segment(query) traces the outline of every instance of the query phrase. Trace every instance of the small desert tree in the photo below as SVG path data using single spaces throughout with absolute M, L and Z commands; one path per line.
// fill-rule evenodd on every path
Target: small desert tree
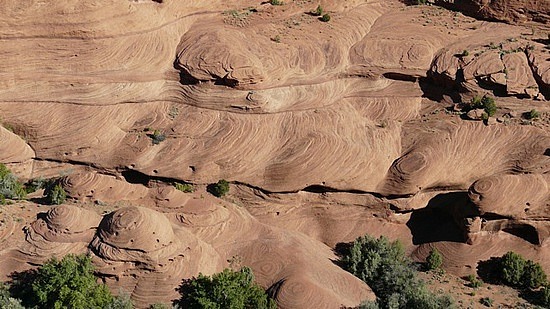
M 451 298 L 447 296 L 437 296 L 428 291 L 424 284 L 417 277 L 416 272 L 410 260 L 406 255 L 402 245 L 397 241 L 390 242 L 386 237 L 375 238 L 368 235 L 355 239 L 347 253 L 343 256 L 342 261 L 344 268 L 369 285 L 377 296 L 376 304 L 371 302 L 362 303 L 362 308 L 376 308 L 375 306 L 382 308 L 422 308 L 429 309 L 450 308 L 454 306 Z
M 113 297 L 107 287 L 102 284 L 98 284 L 93 274 L 94 267 L 91 263 L 91 258 L 85 255 L 67 255 L 63 259 L 59 260 L 55 258 L 50 259 L 42 266 L 37 271 L 31 283 L 25 287 L 30 289 L 24 292 L 29 296 L 24 300 L 29 302 L 28 307 L 49 308 L 57 309 L 60 308 L 86 309 L 105 308 L 113 302 Z
M 432 249 L 426 259 L 426 264 L 428 269 L 430 270 L 434 270 L 440 268 L 443 262 L 443 258 L 442 256 L 437 249 Z
M 18 180 L 17 178 L 4 164 L 0 163 L 0 196 L 4 198 L 13 199 L 22 199 L 26 197 L 26 192 L 22 184 Z
M 45 190 L 45 195 L 47 203 L 51 205 L 59 205 L 65 202 L 66 198 L 66 193 L 61 184 L 57 183 L 53 184 L 52 182 L 52 184 L 48 186 Z
M 209 189 L 212 194 L 218 197 L 221 197 L 225 195 L 229 192 L 230 187 L 228 182 L 226 180 L 222 179 L 215 184 L 210 185 L 210 187 Z
M 511 252 L 508 252 L 500 258 L 501 278 L 506 283 L 513 286 L 520 286 L 522 282 L 522 279 L 526 262 L 524 258 L 518 254 Z
M 184 281 L 179 290 L 182 296 L 179 302 L 180 307 L 193 309 L 196 308 L 204 308 L 221 309 L 226 308 L 243 309 L 247 308 L 272 309 L 276 308 L 275 302 L 269 298 L 263 289 L 254 283 L 254 277 L 250 268 L 245 267 L 238 271 L 227 269 L 210 277 L 201 274 L 197 277 Z

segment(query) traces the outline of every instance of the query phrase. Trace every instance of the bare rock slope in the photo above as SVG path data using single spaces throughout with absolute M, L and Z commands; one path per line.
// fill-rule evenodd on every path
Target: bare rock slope
M 335 247 L 366 233 L 400 239 L 415 258 L 423 259 L 434 246 L 444 254 L 445 267 L 455 275 L 468 274 L 477 262 L 513 250 L 539 262 L 549 272 L 550 142 L 550 68 L 548 44 L 548 1 L 464 1 L 460 9 L 479 17 L 518 22 L 525 20 L 539 21 L 536 27 L 489 22 L 431 5 L 408 6 L 400 1 L 328 1 L 290 0 L 279 6 L 259 1 L 119 1 L 112 0 L 55 2 L 3 0 L 0 4 L 0 55 L 0 162 L 7 164 L 21 179 L 58 177 L 71 202 L 51 208 L 39 205 L 41 196 L 3 208 L 0 230 L 0 276 L 5 277 L 43 262 L 52 256 L 90 252 L 100 275 L 115 290 L 127 290 L 138 308 L 178 298 L 175 288 L 186 278 L 221 271 L 233 258 L 252 268 L 261 287 L 268 289 L 280 308 L 332 308 L 357 306 L 362 300 L 376 298 L 368 286 L 336 265 Z M 497 112 L 485 122 L 467 120 L 462 107 L 474 96 L 496 96 Z M 232 184 L 229 196 L 222 199 L 212 197 L 205 186 L 225 178 Z M 311 13 L 320 4 L 332 17 L 325 23 Z M 195 193 L 184 193 L 173 188 L 177 181 L 195 185 Z M 532 109 L 538 112 L 534 120 L 526 116 Z

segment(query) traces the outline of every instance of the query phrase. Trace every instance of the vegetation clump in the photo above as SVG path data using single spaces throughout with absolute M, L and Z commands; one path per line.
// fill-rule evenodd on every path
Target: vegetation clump
M 26 308 L 22 305 L 20 300 L 12 297 L 11 296 L 9 292 L 9 287 L 3 283 L 0 283 L 0 308 L 4 309 L 24 309 Z
M 315 11 L 314 11 L 311 13 L 315 16 L 322 16 L 324 12 L 324 11 L 321 5 L 318 5 L 318 6 Z
M 225 195 L 229 192 L 230 187 L 229 186 L 229 182 L 223 179 L 220 179 L 216 184 L 212 184 L 209 189 L 210 192 L 217 197 L 221 197 Z
M 508 252 L 500 258 L 500 272 L 502 281 L 509 285 L 517 287 L 534 289 L 544 285 L 547 281 L 547 277 L 540 264 L 534 262 L 530 260 L 526 260 L 520 255 L 511 251 Z
M 535 119 L 540 117 L 540 111 L 539 113 L 536 109 L 532 109 L 528 114 L 527 112 L 527 119 Z
M 36 191 L 40 189 L 46 188 L 48 186 L 49 182 L 48 180 L 42 177 L 38 177 L 30 180 L 25 183 L 25 190 L 27 193 L 31 193 Z
M 472 274 L 471 274 L 467 276 L 466 279 L 469 283 L 468 282 L 468 286 L 475 289 L 480 287 L 483 285 L 483 281 L 477 278 L 476 275 Z
M 45 199 L 48 205 L 58 205 L 63 204 L 66 200 L 67 195 L 60 183 L 51 183 L 45 190 Z
M 35 272 L 29 280 L 25 282 L 20 282 L 15 287 L 22 295 L 23 303 L 26 307 L 49 308 L 99 309 L 107 308 L 114 300 L 114 299 L 107 287 L 103 284 L 98 284 L 93 274 L 94 269 L 90 257 L 83 255 L 67 255 L 63 259 L 59 260 L 55 258 L 49 260 Z
M 495 104 L 494 98 L 493 98 L 489 96 L 485 95 L 482 97 L 476 96 L 472 99 L 470 103 L 470 107 L 474 109 L 484 109 L 485 113 L 490 117 L 492 116 L 496 113 L 497 107 L 496 102 Z
M 331 19 L 331 18 L 330 14 L 326 13 L 322 15 L 321 20 L 321 21 L 325 22 L 329 22 Z
M 485 298 L 481 298 L 480 301 L 481 304 L 487 307 L 492 307 L 493 303 L 493 300 L 492 299 L 488 297 L 483 297 Z
M 201 274 L 197 277 L 184 281 L 179 289 L 182 296 L 178 305 L 182 308 L 206 308 L 219 309 L 226 308 L 243 309 L 247 308 L 270 309 L 275 309 L 276 305 L 274 301 L 268 297 L 264 290 L 254 282 L 254 276 L 251 269 L 247 267 L 243 267 L 238 271 L 227 269 L 210 277 Z
M 0 199 L 6 199 L 4 198 L 18 200 L 26 198 L 26 192 L 23 185 L 19 182 L 17 178 L 4 164 L 0 163 Z
M 416 271 L 411 260 L 407 257 L 401 244 L 397 241 L 390 242 L 386 237 L 374 238 L 367 235 L 355 239 L 348 253 L 344 255 L 342 260 L 344 268 L 368 284 L 377 296 L 376 302 L 364 302 L 360 308 L 424 308 L 428 309 L 445 308 L 454 308 L 453 300 L 447 295 L 440 296 L 430 293 L 422 281 L 417 278 Z
M 149 135 L 154 145 L 158 145 L 159 144 L 166 139 L 166 138 L 165 134 L 158 130 L 154 130 L 152 134 Z
M 193 185 L 192 184 L 184 183 L 174 183 L 174 187 L 178 190 L 186 193 L 190 193 L 195 191 L 195 189 Z
M 440 268 L 443 262 L 443 258 L 442 256 L 437 249 L 432 249 L 426 259 L 426 265 L 429 271 L 430 270 L 435 270 Z
M 284 4 L 283 1 L 279 0 L 270 0 L 270 4 L 273 5 L 282 5 Z

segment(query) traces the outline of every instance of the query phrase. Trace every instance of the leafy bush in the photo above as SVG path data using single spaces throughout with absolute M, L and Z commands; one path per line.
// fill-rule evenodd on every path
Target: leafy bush
M 468 286 L 472 288 L 478 288 L 482 286 L 483 282 L 483 281 L 477 278 L 474 274 L 471 274 L 467 276 L 466 279 L 469 283 Z
M 229 184 L 226 180 L 222 179 L 215 184 L 211 185 L 211 189 L 210 190 L 212 194 L 218 197 L 221 197 L 225 195 L 229 192 L 230 186 L 229 188 Z
M 124 292 L 120 292 L 119 295 L 114 297 L 112 302 L 110 303 L 105 307 L 102 309 L 133 309 L 134 307 L 129 294 Z
M 546 284 L 544 288 L 542 288 L 539 292 L 539 301 L 541 305 L 546 307 L 550 307 L 550 284 Z
M 494 115 L 496 113 L 497 107 L 493 97 L 485 95 L 482 97 L 476 96 L 472 99 L 470 103 L 470 107 L 474 109 L 484 109 L 485 112 L 489 117 Z
M 283 1 L 279 0 L 270 0 L 270 4 L 273 5 L 283 5 Z
M 412 263 L 406 255 L 402 246 L 398 241 L 390 242 L 387 238 L 382 236 L 377 239 L 368 235 L 358 238 L 354 241 L 349 251 L 343 256 L 342 261 L 344 268 L 368 284 L 377 296 L 377 305 L 382 308 L 439 308 L 453 308 L 453 301 L 447 296 L 436 296 L 428 291 L 422 281 L 418 279 Z M 365 308 L 375 308 L 373 303 L 365 303 Z
M 47 187 L 45 191 L 46 202 L 51 205 L 59 205 L 65 202 L 66 198 L 66 193 L 61 184 L 57 183 L 53 183 Z
M 26 192 L 22 184 L 18 180 L 16 176 L 11 173 L 11 172 L 4 164 L 0 163 L 0 196 L 10 199 L 24 199 L 26 196 Z
M 440 268 L 443 262 L 443 258 L 441 254 L 436 250 L 438 249 L 432 249 L 426 259 L 426 264 L 428 269 L 430 270 L 434 270 Z
M 114 301 L 110 292 L 106 286 L 102 284 L 98 284 L 93 274 L 93 268 L 90 257 L 83 255 L 67 255 L 61 260 L 54 258 L 51 259 L 38 269 L 30 282 L 23 283 L 20 287 L 29 290 L 21 291 L 27 295 L 24 299 L 26 307 L 51 308 L 61 308 L 86 309 L 105 308 Z
M 522 284 L 524 288 L 530 288 L 534 289 L 539 287 L 543 285 L 547 282 L 547 277 L 545 273 L 540 264 L 534 262 L 530 260 L 528 260 L 525 265 L 524 270 L 522 277 Z
M 318 6 L 315 11 L 311 12 L 314 14 L 312 15 L 318 16 L 322 16 L 324 12 L 324 11 L 321 5 L 318 5 Z
M 246 308 L 271 309 L 275 309 L 276 305 L 274 301 L 268 297 L 264 290 L 254 283 L 254 277 L 250 268 L 245 267 L 238 271 L 227 269 L 220 273 L 214 274 L 212 277 L 199 274 L 199 276 L 183 282 L 179 289 L 182 296 L 179 302 L 180 307 L 193 309 L 196 308 L 207 308 L 218 309 L 227 308 L 242 309 Z
M 533 109 L 527 114 L 527 118 L 530 119 L 535 119 L 540 117 L 540 113 L 535 109 Z
M 331 19 L 331 18 L 330 14 L 327 13 L 323 15 L 322 14 L 321 21 L 325 22 L 329 22 Z
M 495 102 L 493 98 L 488 96 L 483 96 L 482 100 L 483 107 L 488 116 L 492 116 L 496 113 L 497 107 Z
M 154 130 L 152 134 L 149 135 L 152 140 L 152 143 L 155 145 L 159 144 L 166 139 L 166 138 L 165 134 L 158 130 Z
M 520 286 L 522 282 L 523 275 L 526 262 L 524 258 L 518 254 L 510 251 L 501 257 L 500 262 L 502 280 L 507 284 L 514 286 Z
M 153 304 L 149 306 L 149 309 L 169 309 L 173 307 L 170 306 L 165 304 L 159 303 L 155 303 L 157 304 Z
M 11 297 L 8 287 L 4 284 L 0 282 L 0 308 L 5 309 L 26 309 L 22 305 L 20 300 L 15 298 Z
M 500 258 L 500 267 L 501 279 L 507 284 L 518 287 L 535 289 L 543 285 L 547 282 L 547 277 L 541 265 L 530 260 L 526 260 L 521 256 L 513 252 L 508 252 Z
M 192 184 L 184 183 L 174 183 L 174 187 L 178 190 L 182 191 L 183 192 L 190 193 L 195 191 L 195 189 L 193 185 Z
M 481 298 L 480 301 L 481 304 L 488 307 L 492 307 L 493 303 L 493 300 L 492 299 L 488 297 L 483 297 L 485 298 Z
M 31 193 L 36 191 L 40 189 L 46 188 L 48 185 L 49 181 L 42 177 L 37 177 L 39 178 L 32 179 L 26 182 L 25 185 L 25 190 L 27 193 Z

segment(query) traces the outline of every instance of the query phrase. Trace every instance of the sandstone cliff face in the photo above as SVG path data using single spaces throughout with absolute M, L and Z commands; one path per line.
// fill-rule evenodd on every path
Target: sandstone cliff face
M 99 273 L 111 288 L 128 290 L 138 309 L 179 297 L 174 291 L 184 278 L 221 271 L 234 256 L 252 268 L 260 285 L 271 290 L 280 308 L 349 308 L 375 296 L 367 285 L 335 265 L 334 247 L 365 234 L 400 239 L 420 261 L 435 246 L 444 256 L 446 269 L 455 274 L 469 275 L 478 261 L 501 255 L 512 249 L 550 269 L 550 103 L 550 64 L 546 38 L 548 26 L 541 23 L 535 36 L 524 26 L 483 21 L 434 5 L 407 6 L 399 0 L 286 0 L 282 7 L 251 0 L 211 1 L 177 1 L 64 0 L 46 5 L 40 0 L 0 0 L 0 8 L 0 94 L 0 160 L 22 179 L 59 177 L 71 203 L 55 207 L 40 206 L 40 191 L 28 201 L 18 201 L 0 211 L 0 279 L 43 262 L 53 255 L 90 252 Z M 440 3 L 478 17 L 511 21 L 538 20 L 548 15 L 548 1 L 461 1 Z M 493 95 L 498 106 L 495 116 L 483 124 L 449 105 L 456 92 L 463 96 Z M 222 178 L 232 183 L 229 195 L 220 200 L 209 194 L 206 187 Z M 326 24 L 310 13 L 320 2 L 333 19 Z M 195 185 L 195 193 L 184 193 L 173 188 L 176 181 Z M 519 118 L 534 109 L 538 119 Z
M 465 14 L 478 18 L 502 21 L 514 23 L 529 21 L 534 21 L 544 23 L 550 22 L 550 2 L 545 0 L 455 0 L 438 0 L 436 3 L 443 6 L 461 11 Z

